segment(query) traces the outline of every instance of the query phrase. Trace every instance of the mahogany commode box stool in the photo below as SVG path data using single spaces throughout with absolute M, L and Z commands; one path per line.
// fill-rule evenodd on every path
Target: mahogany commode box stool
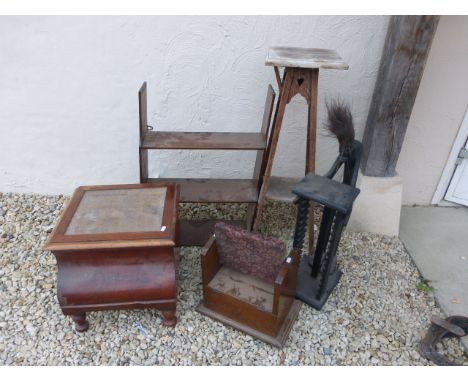
M 162 312 L 165 326 L 174 326 L 176 322 L 176 282 L 174 248 L 176 240 L 176 228 L 178 208 L 178 190 L 174 183 L 144 184 L 78 187 L 46 244 L 45 249 L 52 251 L 56 258 L 58 266 L 57 289 L 58 300 L 63 313 L 72 316 L 78 332 L 86 331 L 89 325 L 86 319 L 86 312 L 103 310 L 156 308 Z

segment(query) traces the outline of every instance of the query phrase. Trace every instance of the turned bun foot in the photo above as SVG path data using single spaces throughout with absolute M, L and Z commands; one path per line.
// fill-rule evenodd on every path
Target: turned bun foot
M 71 316 L 75 324 L 75 330 L 80 333 L 87 331 L 89 327 L 89 323 L 86 318 L 86 313 L 81 313 L 83 314 L 73 315 Z
M 173 327 L 176 325 L 177 321 L 176 315 L 176 311 L 175 310 L 173 311 L 162 311 L 163 319 L 164 317 L 163 325 L 167 327 Z

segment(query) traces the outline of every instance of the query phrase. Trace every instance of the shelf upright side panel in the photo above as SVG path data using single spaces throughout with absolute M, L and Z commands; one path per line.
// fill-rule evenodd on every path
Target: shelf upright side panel
M 147 107 L 147 86 L 145 81 L 141 87 L 138 93 L 139 109 L 139 156 L 140 178 L 140 183 L 144 183 L 147 182 L 148 176 L 148 154 L 147 149 L 143 149 L 142 146 L 148 130 Z
M 265 167 L 266 150 L 268 145 L 268 139 L 276 94 L 272 86 L 269 84 L 265 102 L 264 111 L 261 129 L 261 133 L 264 137 L 266 144 L 264 150 L 258 150 L 256 156 L 253 174 L 253 179 L 257 181 L 257 195 L 260 191 L 263 178 L 263 171 Z M 257 207 L 257 203 L 253 204 L 249 204 L 247 210 L 246 223 L 247 229 L 251 229 L 256 213 Z
M 261 133 L 265 138 L 265 142 L 269 142 L 268 141 L 269 128 L 271 124 L 271 119 L 276 95 L 273 87 L 269 84 L 268 88 L 263 117 L 261 129 Z M 260 150 L 257 152 L 254 170 L 253 179 L 260 180 L 263 175 L 261 170 L 262 170 L 265 153 L 266 145 L 264 150 Z M 261 186 L 259 183 L 259 188 Z

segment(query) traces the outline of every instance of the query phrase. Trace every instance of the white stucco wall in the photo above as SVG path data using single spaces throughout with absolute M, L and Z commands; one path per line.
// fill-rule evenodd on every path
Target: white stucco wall
M 403 204 L 410 205 L 414 204 L 423 205 L 430 204 L 463 119 L 468 107 L 468 16 L 442 16 L 435 35 L 408 126 L 397 167 L 397 171 L 403 180 Z
M 273 69 L 263 65 L 268 46 L 282 45 L 336 49 L 350 65 L 349 71 L 322 71 L 320 78 L 319 120 L 324 121 L 324 99 L 340 95 L 351 103 L 359 139 L 366 119 L 389 17 L 332 17 L 315 16 L 311 17 L 0 17 L 0 191 L 70 194 L 76 186 L 87 184 L 127 183 L 138 182 L 138 115 L 137 90 L 145 79 L 149 84 L 149 123 L 159 130 L 202 131 L 259 131 L 267 84 L 272 83 L 276 87 Z M 233 152 L 181 151 L 153 153 L 150 157 L 150 170 L 153 176 L 231 177 L 250 177 L 253 168 L 254 152 Z M 273 173 L 282 176 L 299 176 L 303 173 L 305 150 L 305 101 L 296 98 L 289 107 Z M 319 131 L 317 154 L 318 171 L 325 171 L 336 155 L 336 143 Z

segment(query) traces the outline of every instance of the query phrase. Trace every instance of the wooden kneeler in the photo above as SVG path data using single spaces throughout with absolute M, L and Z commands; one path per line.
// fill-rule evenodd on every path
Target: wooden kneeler
M 217 223 L 214 234 L 204 248 L 201 258 L 203 293 L 203 299 L 197 308 L 199 312 L 279 348 L 283 347 L 302 304 L 295 298 L 297 274 L 300 257 L 300 250 L 293 250 L 287 257 L 285 244 L 278 240 L 264 237 L 224 223 Z M 265 257 L 271 255 L 272 262 L 265 262 Z M 282 259 L 280 257 L 283 250 L 284 255 Z

